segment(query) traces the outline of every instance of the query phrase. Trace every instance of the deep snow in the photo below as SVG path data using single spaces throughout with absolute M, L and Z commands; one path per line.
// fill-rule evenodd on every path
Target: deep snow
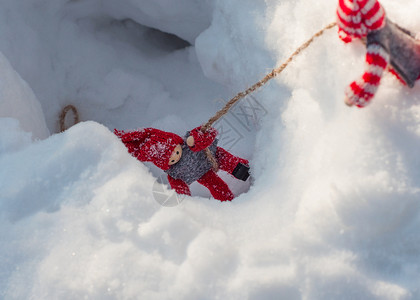
M 305 0 L 183 0 L 176 3 L 165 0 L 64 0 L 0 0 L 0 26 L 0 219 L 0 299 L 407 299 L 420 299 L 420 162 L 417 151 L 420 146 L 420 85 L 408 90 L 387 74 L 371 106 L 364 109 L 348 108 L 343 103 L 345 85 L 362 73 L 364 50 L 361 44 L 344 45 L 332 29 L 318 39 L 277 78 L 238 106 L 217 125 L 225 131 L 220 142 L 232 152 L 251 160 L 254 183 L 242 183 L 222 174 L 238 196 L 233 202 L 223 203 L 208 198 L 208 192 L 197 184 L 193 185 L 194 197 L 188 197 L 177 207 L 162 207 L 153 196 L 153 186 L 161 171 L 131 157 L 112 132 L 113 128 L 125 129 L 155 127 L 180 134 L 204 122 L 232 96 L 254 83 L 279 64 L 315 32 L 334 20 L 335 0 L 316 2 Z M 420 31 L 419 1 L 382 0 L 391 19 L 415 31 Z M 70 103 L 77 105 L 83 122 L 57 135 L 57 119 L 61 108 Z

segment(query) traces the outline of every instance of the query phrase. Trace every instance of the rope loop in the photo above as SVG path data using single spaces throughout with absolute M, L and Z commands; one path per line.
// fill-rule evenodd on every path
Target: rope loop
M 68 112 L 71 111 L 72 111 L 73 115 L 73 125 L 79 123 L 79 115 L 78 111 L 75 106 L 70 104 L 64 107 L 59 117 L 59 120 L 60 132 L 63 132 L 69 128 L 70 127 L 66 127 L 65 123 L 65 119 Z

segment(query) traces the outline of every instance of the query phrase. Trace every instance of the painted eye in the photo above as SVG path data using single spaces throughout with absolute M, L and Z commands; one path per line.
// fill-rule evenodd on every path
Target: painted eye
M 172 163 L 176 161 L 175 160 L 171 160 Z
M 177 151 L 176 154 L 179 154 L 179 151 Z

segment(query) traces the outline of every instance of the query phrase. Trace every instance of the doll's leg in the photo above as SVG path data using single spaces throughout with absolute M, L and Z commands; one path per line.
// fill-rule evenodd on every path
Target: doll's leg
M 232 154 L 220 147 L 217 147 L 216 158 L 219 164 L 219 168 L 229 173 L 238 179 L 245 181 L 249 178 L 249 164 L 248 160 L 232 155 Z
M 179 179 L 175 179 L 168 175 L 168 180 L 172 189 L 173 189 L 179 194 L 183 194 L 191 196 L 191 193 L 188 185 L 183 181 Z
M 231 201 L 234 197 L 233 193 L 231 191 L 228 186 L 214 171 L 210 170 L 198 180 L 198 182 L 207 188 L 208 188 L 214 198 L 221 201 Z
M 231 174 L 235 169 L 240 162 L 244 165 L 248 165 L 249 164 L 248 160 L 235 156 L 230 153 L 224 149 L 220 147 L 217 147 L 216 158 L 219 164 L 220 169 L 221 169 Z

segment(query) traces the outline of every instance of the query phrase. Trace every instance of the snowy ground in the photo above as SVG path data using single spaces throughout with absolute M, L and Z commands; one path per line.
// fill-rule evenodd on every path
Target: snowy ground
M 364 50 L 361 44 L 344 45 L 332 29 L 319 39 L 276 79 L 239 105 L 217 125 L 226 132 L 221 141 L 227 149 L 250 160 L 254 179 L 253 184 L 239 182 L 222 174 L 238 196 L 232 203 L 222 203 L 209 198 L 207 190 L 193 184 L 194 197 L 188 197 L 177 207 L 162 207 L 153 197 L 153 186 L 161 171 L 131 157 L 112 132 L 113 128 L 128 129 L 154 127 L 182 134 L 208 120 L 230 97 L 254 83 L 287 58 L 298 46 L 315 32 L 334 20 L 335 0 L 318 1 L 300 0 L 180 0 L 175 4 L 167 0 L 0 0 L 0 299 L 7 299 L 401 299 L 420 299 L 420 160 L 417 151 L 420 147 L 420 84 L 409 90 L 387 75 L 371 105 L 365 109 L 349 108 L 343 104 L 344 87 L 362 73 Z M 407 28 L 420 32 L 419 1 L 383 0 L 390 18 Z M 78 108 L 83 122 L 58 135 L 57 119 L 61 109 L 70 102 Z

